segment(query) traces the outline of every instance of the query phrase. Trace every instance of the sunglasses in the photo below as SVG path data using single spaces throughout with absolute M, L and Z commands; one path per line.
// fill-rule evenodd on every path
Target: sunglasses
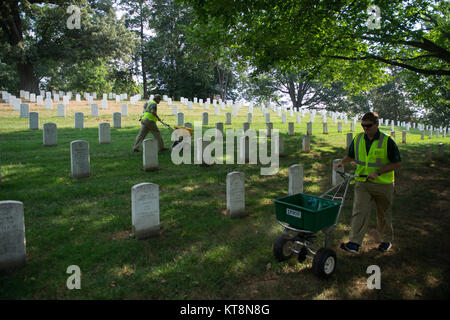
M 372 124 L 362 124 L 360 125 L 364 128 L 370 128 L 374 125 Z

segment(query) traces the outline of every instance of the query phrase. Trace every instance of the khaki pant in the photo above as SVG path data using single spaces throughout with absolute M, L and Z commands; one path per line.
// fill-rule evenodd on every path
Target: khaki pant
M 351 224 L 351 229 L 349 239 L 350 241 L 361 245 L 368 228 L 369 222 L 369 216 L 371 212 L 371 199 L 375 200 L 377 216 L 377 230 L 382 242 L 393 242 L 392 211 L 393 196 L 394 188 L 394 184 L 378 184 L 370 182 L 363 182 L 357 181 L 355 187 L 353 209 Z
M 160 132 L 155 122 L 148 119 L 143 119 L 145 120 L 141 120 L 141 128 L 136 138 L 135 145 L 134 143 L 133 150 L 139 150 L 139 147 L 149 132 L 151 132 L 154 137 L 158 142 L 158 147 L 160 152 L 163 147 L 164 147 L 164 143 Z

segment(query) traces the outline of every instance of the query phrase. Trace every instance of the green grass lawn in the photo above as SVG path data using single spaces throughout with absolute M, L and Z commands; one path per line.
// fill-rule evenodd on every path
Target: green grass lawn
M 260 176 L 261 165 L 230 164 L 203 166 L 171 163 L 170 152 L 159 154 L 159 171 L 147 172 L 142 171 L 142 153 L 132 153 L 131 149 L 140 126 L 137 119 L 143 105 L 129 106 L 129 116 L 122 118 L 122 129 L 111 128 L 111 144 L 98 144 L 98 123 L 112 121 L 112 111 L 119 111 L 120 105 L 109 101 L 110 110 L 100 110 L 100 117 L 92 118 L 85 102 L 69 106 L 66 118 L 56 117 L 56 108 L 50 110 L 32 105 L 30 111 L 39 111 L 40 130 L 28 130 L 28 119 L 19 119 L 19 113 L 4 103 L 0 103 L 0 161 L 1 165 L 0 200 L 16 200 L 24 203 L 27 253 L 27 265 L 13 272 L 0 272 L 0 299 L 435 299 L 443 299 L 449 296 L 449 242 L 448 179 L 450 170 L 448 158 L 448 138 L 421 139 L 418 130 L 413 129 L 408 133 L 407 144 L 398 143 L 403 160 L 403 166 L 397 174 L 394 208 L 394 247 L 389 253 L 376 252 L 375 213 L 360 255 L 351 256 L 338 250 L 340 242 L 348 240 L 353 191 L 352 185 L 340 221 L 334 230 L 331 247 L 337 252 L 337 271 L 330 280 L 319 280 L 311 271 L 311 259 L 299 264 L 295 258 L 279 264 L 272 255 L 273 242 L 283 230 L 276 220 L 273 199 L 288 195 L 288 167 L 300 163 L 304 168 L 304 193 L 319 195 L 331 187 L 331 162 L 345 154 L 346 135 L 350 129 L 350 122 L 343 126 L 343 133 L 337 133 L 337 126 L 328 118 L 328 135 L 322 134 L 321 116 L 315 118 L 310 153 L 301 153 L 301 143 L 310 114 L 305 115 L 301 124 L 295 124 L 295 136 L 287 136 L 288 125 L 272 112 L 271 121 L 284 137 L 287 155 L 280 159 L 280 171 L 274 176 Z M 132 236 L 131 215 L 131 187 L 142 182 L 159 184 L 161 233 L 159 237 L 138 241 Z M 226 216 L 226 175 L 233 171 L 245 172 L 247 217 L 232 220 Z M 91 177 L 77 180 L 70 176 L 70 142 L 79 139 L 89 141 Z M 42 124 L 53 121 L 58 127 L 58 146 L 45 148 L 42 143 Z M 65 284 L 69 276 L 66 272 L 69 265 L 79 265 L 81 272 L 81 290 L 69 290 Z M 378 265 L 381 270 L 381 290 L 369 290 L 366 285 L 368 275 L 366 270 L 369 265 Z M 179 111 L 185 113 L 185 122 L 201 121 L 202 108 L 195 104 L 193 111 L 180 104 Z M 176 125 L 176 118 L 164 102 L 158 108 L 161 118 L 171 125 Z M 248 121 L 244 107 L 226 128 L 242 129 L 242 123 Z M 255 108 L 251 129 L 265 129 L 265 124 L 261 111 Z M 74 111 L 85 112 L 85 129 L 74 129 Z M 225 122 L 225 111 L 215 117 L 212 106 L 209 111 L 209 129 L 217 122 Z M 166 145 L 171 146 L 170 131 L 159 124 Z M 437 159 L 437 144 L 445 143 L 444 160 Z M 426 145 L 433 146 L 434 158 L 426 160 Z M 396 129 L 397 141 L 401 142 L 401 128 Z M 383 131 L 390 132 L 390 127 L 382 126 Z M 324 237 L 319 233 L 319 244 Z

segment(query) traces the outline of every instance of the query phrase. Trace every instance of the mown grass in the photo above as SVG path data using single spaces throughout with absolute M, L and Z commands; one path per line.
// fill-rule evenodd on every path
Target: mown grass
M 1 167 L 0 200 L 16 200 L 24 202 L 27 249 L 27 265 L 12 273 L 0 272 L 0 299 L 418 299 L 447 298 L 449 257 L 446 245 L 449 241 L 448 188 L 449 165 L 448 158 L 448 138 L 420 139 L 419 131 L 412 129 L 408 135 L 408 145 L 398 143 L 405 165 L 398 171 L 394 208 L 395 240 L 393 250 L 383 255 L 376 251 L 375 214 L 360 255 L 354 257 L 339 251 L 339 243 L 347 240 L 353 194 L 350 190 L 340 222 L 334 230 L 331 247 L 337 252 L 338 266 L 334 278 L 324 281 L 313 276 L 310 259 L 301 264 L 294 259 L 278 264 L 272 253 L 273 242 L 282 230 L 275 218 L 273 200 L 288 193 L 288 167 L 293 164 L 304 165 L 304 192 L 319 195 L 331 186 L 331 160 L 343 157 L 349 124 L 344 126 L 344 133 L 337 133 L 337 126 L 329 119 L 329 135 L 322 135 L 321 117 L 314 122 L 310 154 L 301 153 L 301 139 L 306 130 L 307 115 L 295 126 L 296 136 L 287 136 L 287 125 L 272 113 L 271 120 L 284 136 L 287 156 L 280 158 L 280 171 L 274 176 L 261 176 L 260 165 L 223 164 L 206 167 L 195 165 L 173 165 L 168 151 L 159 155 L 159 171 L 147 172 L 142 171 L 142 154 L 132 153 L 131 148 L 139 128 L 138 118 L 142 105 L 129 106 L 129 117 L 122 118 L 122 129 L 111 128 L 111 145 L 98 144 L 98 123 L 107 121 L 112 124 L 112 112 L 119 111 L 121 105 L 110 102 L 109 110 L 100 110 L 100 117 L 92 119 L 86 103 L 70 103 L 66 118 L 56 117 L 56 110 L 46 110 L 33 104 L 30 111 L 38 111 L 40 115 L 40 131 L 28 131 L 28 119 L 20 119 L 17 112 L 5 104 L 0 104 L 0 155 Z M 143 182 L 151 182 L 160 185 L 161 236 L 146 240 L 136 241 L 131 232 L 131 186 Z M 226 216 L 226 175 L 233 171 L 245 172 L 247 217 L 232 220 Z M 70 177 L 70 142 L 79 139 L 88 140 L 90 149 L 91 178 L 77 180 Z M 58 127 L 58 146 L 45 148 L 42 143 L 42 124 L 46 122 L 55 122 Z M 379 264 L 382 274 L 382 290 L 369 290 L 366 285 L 368 265 Z M 82 273 L 80 290 L 67 290 L 67 269 L 69 265 L 78 265 Z M 435 156 L 439 142 L 446 143 L 445 159 L 426 161 L 426 145 L 432 145 Z M 186 122 L 200 121 L 204 109 L 198 106 L 191 110 L 179 105 Z M 176 125 L 176 118 L 163 102 L 158 109 L 162 118 L 171 125 Z M 251 129 L 265 129 L 265 124 L 261 112 L 255 108 Z M 85 115 L 85 129 L 74 129 L 74 111 L 83 111 Z M 243 108 L 227 128 L 241 128 L 247 117 Z M 208 129 L 214 127 L 215 122 L 225 122 L 225 111 L 216 117 L 211 107 Z M 170 146 L 170 132 L 160 125 L 165 143 Z M 397 140 L 401 141 L 401 132 L 397 130 Z M 388 133 L 391 127 L 382 127 Z

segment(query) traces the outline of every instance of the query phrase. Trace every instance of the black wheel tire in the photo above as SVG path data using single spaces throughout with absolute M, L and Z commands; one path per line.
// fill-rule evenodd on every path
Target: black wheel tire
M 329 248 L 321 248 L 314 257 L 312 265 L 312 269 L 315 275 L 323 279 L 331 277 L 334 272 L 336 268 L 337 260 L 335 252 Z
M 275 240 L 273 250 L 274 255 L 276 259 L 280 262 L 288 260 L 293 254 L 294 253 L 290 250 L 293 244 L 293 243 L 292 239 L 287 238 L 281 235 Z

